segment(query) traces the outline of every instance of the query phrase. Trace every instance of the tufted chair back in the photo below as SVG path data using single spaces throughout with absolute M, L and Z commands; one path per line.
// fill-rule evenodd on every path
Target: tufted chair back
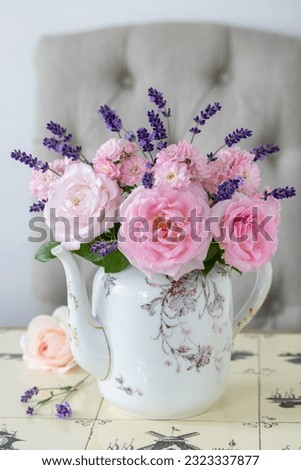
M 253 129 L 253 137 L 244 143 L 247 150 L 256 145 L 273 142 L 281 146 L 280 154 L 268 157 L 261 165 L 263 182 L 272 188 L 285 185 L 295 185 L 300 192 L 301 154 L 301 40 L 280 35 L 211 24 L 175 24 L 169 23 L 112 28 L 76 34 L 46 37 L 39 44 L 36 59 L 38 78 L 36 140 L 36 154 L 49 160 L 49 154 L 40 144 L 45 132 L 45 123 L 52 119 L 67 127 L 81 145 L 86 156 L 92 158 L 99 146 L 110 136 L 96 111 L 101 104 L 107 104 L 118 110 L 126 127 L 134 130 L 146 123 L 146 112 L 149 108 L 147 90 L 150 85 L 164 92 L 172 111 L 171 135 L 173 140 L 188 138 L 193 116 L 208 104 L 219 100 L 224 109 L 209 121 L 195 142 L 206 152 L 214 150 L 222 144 L 224 136 L 239 126 Z M 274 259 L 274 278 L 270 294 L 261 312 L 252 323 L 252 327 L 301 329 L 301 287 L 300 196 L 292 200 L 283 202 L 283 209 L 279 249 Z M 37 300 L 37 313 L 50 313 L 53 308 L 65 302 L 65 281 L 61 266 L 56 260 L 46 265 L 35 262 L 35 289 Z M 235 288 L 239 303 L 247 295 L 248 281 L 244 281 Z M 90 286 L 95 268 L 83 261 L 87 281 Z

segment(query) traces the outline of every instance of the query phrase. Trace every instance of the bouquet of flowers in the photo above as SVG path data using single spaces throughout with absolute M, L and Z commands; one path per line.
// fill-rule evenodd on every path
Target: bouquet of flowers
M 271 143 L 246 151 L 236 144 L 252 135 L 252 131 L 244 128 L 234 130 L 225 137 L 224 142 L 218 149 L 206 155 L 193 143 L 209 119 L 222 110 L 219 103 L 210 104 L 193 119 L 190 141 L 170 142 L 170 122 L 172 114 L 162 93 L 150 87 L 147 94 L 154 109 L 147 112 L 149 128 L 141 127 L 135 132 L 127 130 L 118 114 L 106 104 L 97 110 L 104 120 L 106 127 L 117 135 L 101 145 L 91 160 L 84 155 L 81 147 L 72 144 L 72 135 L 62 126 L 51 121 L 46 125 L 52 136 L 44 138 L 43 145 L 58 154 L 60 158 L 48 163 L 19 150 L 12 151 L 11 157 L 33 168 L 30 191 L 39 200 L 30 207 L 31 212 L 43 211 L 46 222 L 54 239 L 39 248 L 35 258 L 43 262 L 53 258 L 51 250 L 57 243 L 112 273 L 121 271 L 131 264 L 150 276 L 154 273 L 164 274 L 176 279 L 196 268 L 207 274 L 217 262 L 227 265 L 241 272 L 253 271 L 272 259 L 278 244 L 277 234 L 280 217 L 280 199 L 295 196 L 295 189 L 289 186 L 272 189 L 267 187 L 260 189 L 260 163 L 264 158 L 279 151 L 278 146 Z

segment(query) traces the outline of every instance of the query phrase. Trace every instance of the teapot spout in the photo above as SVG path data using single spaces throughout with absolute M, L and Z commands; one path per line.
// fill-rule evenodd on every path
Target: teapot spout
M 89 373 L 101 380 L 105 380 L 108 376 L 110 371 L 110 351 L 109 346 L 105 332 L 101 325 L 95 325 L 95 320 L 92 316 L 85 285 L 75 258 L 73 254 L 59 245 L 52 249 L 52 254 L 61 260 L 65 271 L 67 286 L 69 318 L 68 326 L 70 345 L 74 358 L 81 367 Z

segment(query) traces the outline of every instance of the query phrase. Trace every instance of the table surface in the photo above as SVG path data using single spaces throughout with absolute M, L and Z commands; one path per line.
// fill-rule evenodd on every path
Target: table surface
M 2 329 L 0 333 L 0 450 L 7 449 L 91 449 L 95 450 L 118 449 L 180 449 L 184 450 L 199 449 L 249 449 L 301 449 L 301 334 L 241 333 L 235 338 L 227 389 L 220 401 L 209 411 L 196 417 L 174 421 L 166 420 L 145 420 L 127 417 L 114 409 L 100 396 L 95 379 L 90 378 L 81 390 L 75 393 L 69 400 L 73 410 L 72 418 L 63 420 L 54 417 L 53 405 L 44 406 L 36 416 L 28 417 L 25 413 L 26 405 L 20 404 L 20 397 L 25 390 L 33 386 L 44 387 L 66 386 L 77 382 L 86 374 L 78 367 L 63 375 L 28 370 L 23 361 L 19 344 L 22 330 Z

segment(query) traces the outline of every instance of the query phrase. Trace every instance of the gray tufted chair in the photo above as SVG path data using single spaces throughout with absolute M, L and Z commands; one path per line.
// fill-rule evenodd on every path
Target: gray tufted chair
M 92 159 L 97 148 L 111 136 L 96 113 L 99 106 L 106 103 L 117 109 L 128 129 L 135 129 L 146 123 L 146 112 L 149 107 L 146 88 L 153 86 L 164 92 L 172 111 L 172 139 L 176 140 L 187 138 L 193 115 L 209 103 L 219 100 L 224 108 L 214 119 L 210 120 L 195 142 L 206 152 L 216 149 L 222 142 L 225 135 L 239 126 L 253 129 L 253 137 L 244 143 L 247 150 L 258 144 L 274 142 L 281 146 L 280 154 L 268 157 L 261 165 L 263 182 L 271 187 L 295 185 L 300 194 L 301 150 L 301 40 L 280 35 L 211 24 L 173 24 L 169 23 L 112 28 L 76 34 L 46 37 L 42 39 L 38 47 L 36 61 L 38 77 L 36 143 L 36 154 L 49 160 L 49 154 L 40 144 L 45 132 L 45 123 L 52 119 L 67 127 L 84 149 L 84 154 Z M 300 196 L 292 200 L 283 202 L 279 249 L 273 261 L 274 273 L 272 288 L 263 308 L 250 326 L 272 329 L 301 329 L 301 287 Z M 49 313 L 57 306 L 66 302 L 63 269 L 57 260 L 46 265 L 35 262 L 35 289 L 37 301 L 36 314 Z M 238 304 L 247 294 L 249 280 L 247 275 L 235 290 Z M 89 286 L 96 268 L 81 260 Z

